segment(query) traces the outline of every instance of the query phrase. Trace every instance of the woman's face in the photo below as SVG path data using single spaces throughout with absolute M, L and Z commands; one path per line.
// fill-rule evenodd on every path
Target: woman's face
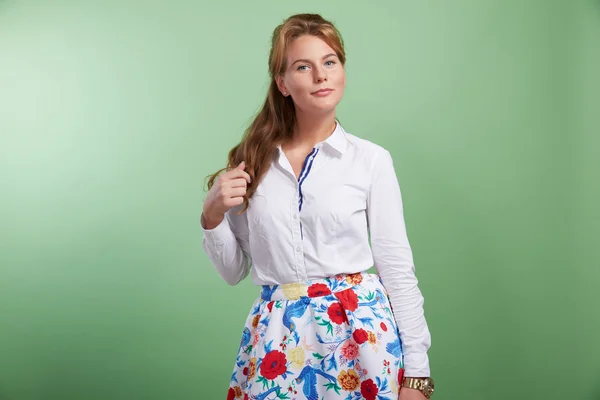
M 316 113 L 331 112 L 342 99 L 346 81 L 345 70 L 334 50 L 321 39 L 310 35 L 303 35 L 292 42 L 287 49 L 287 67 L 283 74 L 277 77 L 278 87 L 284 96 L 291 96 L 297 109 L 307 113 Z

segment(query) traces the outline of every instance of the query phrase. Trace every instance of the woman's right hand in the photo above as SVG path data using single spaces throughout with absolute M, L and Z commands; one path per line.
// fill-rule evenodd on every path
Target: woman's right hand
M 213 229 L 220 224 L 223 220 L 227 211 L 232 208 L 243 203 L 243 196 L 246 194 L 247 186 L 252 181 L 248 173 L 244 171 L 246 166 L 243 160 L 237 167 L 218 176 L 210 190 L 204 203 L 201 221 L 202 226 L 206 229 Z

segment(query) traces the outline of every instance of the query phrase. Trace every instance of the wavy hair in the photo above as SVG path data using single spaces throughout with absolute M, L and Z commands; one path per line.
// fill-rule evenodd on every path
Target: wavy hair
M 220 174 L 224 171 L 232 169 L 245 160 L 246 171 L 250 176 L 252 181 L 247 187 L 242 213 L 248 209 L 250 199 L 269 168 L 278 145 L 283 144 L 286 140 L 291 138 L 296 120 L 295 107 L 292 98 L 283 96 L 279 90 L 276 81 L 276 77 L 284 73 L 287 67 L 286 49 L 297 38 L 304 35 L 310 35 L 320 38 L 334 50 L 342 65 L 346 62 L 345 52 L 341 35 L 335 26 L 329 21 L 317 14 L 297 14 L 289 17 L 280 25 L 276 27 L 272 35 L 271 46 L 268 63 L 270 79 L 270 85 L 263 106 L 245 132 L 240 142 L 229 151 L 227 166 L 213 174 L 208 176 L 208 190 L 212 187 Z

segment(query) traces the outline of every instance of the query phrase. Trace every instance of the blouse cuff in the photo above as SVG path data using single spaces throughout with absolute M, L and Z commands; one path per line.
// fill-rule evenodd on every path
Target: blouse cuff
M 235 241 L 236 239 L 234 234 L 230 226 L 227 216 L 225 216 L 219 225 L 214 228 L 210 229 L 206 229 L 202 223 L 201 224 L 204 236 L 208 245 L 214 250 L 218 250 L 222 248 L 224 244 L 231 240 Z
M 404 376 L 409 377 L 430 377 L 430 370 L 428 357 L 427 353 L 417 353 L 413 354 L 404 354 Z

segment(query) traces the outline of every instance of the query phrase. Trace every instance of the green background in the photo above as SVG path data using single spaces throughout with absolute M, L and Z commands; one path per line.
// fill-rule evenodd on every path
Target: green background
M 232 289 L 219 278 L 202 250 L 199 224 L 205 176 L 223 166 L 227 154 L 262 103 L 268 85 L 267 60 L 271 30 L 286 17 L 295 12 L 319 12 L 336 23 L 346 41 L 348 85 L 338 115 L 347 131 L 385 146 L 392 153 L 404 195 L 406 220 L 433 340 L 430 357 L 439 400 L 552 399 L 600 399 L 600 223 L 600 150 L 600 1 L 490 0 L 350 2 L 346 1 L 172 1 L 0 1 L 0 400 L 224 399 L 244 320 L 259 290 L 247 280 Z

